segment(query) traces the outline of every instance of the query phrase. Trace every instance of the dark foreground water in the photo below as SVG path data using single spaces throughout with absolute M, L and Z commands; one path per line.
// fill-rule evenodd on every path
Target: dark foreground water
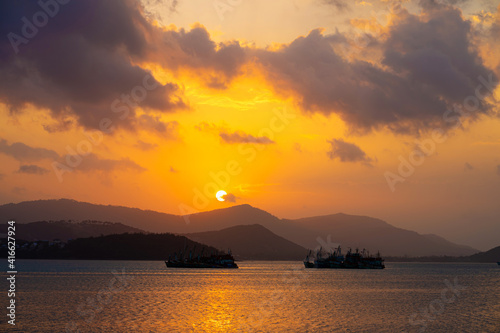
M 115 261 L 95 261 L 21 260 L 17 262 L 16 301 L 16 327 L 8 325 L 6 313 L 8 284 L 4 272 L 1 283 L 2 313 L 0 331 L 33 332 L 455 332 L 500 332 L 500 267 L 492 264 L 388 263 L 386 270 L 326 270 L 304 269 L 301 262 L 239 262 L 240 270 L 219 270 L 167 269 L 163 262 Z

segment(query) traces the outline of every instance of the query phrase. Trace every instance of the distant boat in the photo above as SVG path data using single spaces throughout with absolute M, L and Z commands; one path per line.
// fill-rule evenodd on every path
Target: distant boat
M 310 262 L 311 250 L 304 261 L 305 268 L 336 268 L 359 269 L 385 269 L 384 261 L 378 252 L 376 256 L 370 256 L 369 252 L 365 250 L 361 251 L 360 253 L 358 249 L 353 253 L 350 249 L 344 258 L 341 250 L 340 245 L 337 249 L 329 253 L 327 257 L 323 257 L 322 249 L 318 250 L 314 262 Z
M 496 263 L 498 264 L 499 265 L 500 265 L 500 261 Z
M 238 268 L 230 251 L 226 254 L 212 254 L 209 256 L 203 256 L 203 252 L 198 256 L 193 257 L 193 256 L 190 250 L 189 256 L 186 259 L 181 251 L 178 257 L 177 254 L 169 255 L 168 261 L 165 261 L 166 266 L 170 268 Z

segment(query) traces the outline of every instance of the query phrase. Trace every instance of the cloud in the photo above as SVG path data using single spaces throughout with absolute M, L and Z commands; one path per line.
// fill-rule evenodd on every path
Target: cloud
M 137 140 L 137 141 L 134 146 L 135 147 L 143 151 L 149 151 L 154 149 L 158 147 L 158 144 L 150 143 L 145 142 L 141 140 Z
M 323 3 L 327 5 L 333 6 L 336 10 L 340 11 L 344 11 L 350 8 L 349 6 L 349 2 L 348 2 L 344 0 L 322 0 Z
M 97 128 L 101 118 L 116 116 L 111 109 L 112 102 L 123 95 L 130 95 L 135 87 L 141 87 L 145 77 L 152 74 L 134 63 L 148 60 L 148 55 L 156 40 L 160 40 L 159 29 L 152 26 L 144 17 L 139 2 L 115 0 L 106 1 L 91 0 L 87 1 L 72 1 L 59 7 L 59 12 L 44 26 L 39 28 L 37 33 L 24 44 L 17 45 L 17 54 L 8 38 L 2 38 L 0 42 L 0 76 L 3 78 L 0 83 L 0 99 L 9 106 L 13 112 L 18 112 L 29 104 L 49 110 L 54 118 L 61 118 L 68 114 L 76 115 L 80 124 L 89 127 Z M 147 96 L 139 104 L 143 108 L 166 112 L 186 107 L 179 94 L 179 87 L 172 83 L 160 84 L 152 75 L 148 80 L 150 86 L 155 88 L 147 91 Z M 32 18 L 33 14 L 42 10 L 35 1 L 24 0 L 3 3 L 0 13 L 0 35 L 7 36 L 10 32 L 22 37 L 22 17 Z M 134 117 L 136 105 L 131 107 L 130 116 L 116 123 L 117 126 L 130 127 Z
M 147 10 L 144 14 L 149 18 L 161 22 L 165 21 L 173 14 L 179 13 L 177 9 L 179 4 L 178 0 L 143 0 L 142 2 L 145 6 Z M 165 11 L 165 8 L 167 8 L 168 12 Z
M 464 166 L 464 171 L 470 171 L 474 170 L 473 164 L 472 166 L 470 163 L 466 162 Z
M 91 153 L 85 156 L 80 156 L 81 158 L 80 162 L 73 162 L 75 165 L 71 167 L 71 171 L 82 172 L 94 172 L 96 171 L 106 173 L 117 170 L 122 171 L 126 170 L 128 171 L 143 172 L 147 170 L 135 162 L 128 158 L 118 159 L 113 159 L 101 158 L 93 153 Z M 59 163 L 64 166 L 66 164 L 64 160 L 60 160 Z M 67 159 L 70 155 L 66 156 Z M 60 165 L 57 167 L 60 168 Z
M 176 139 L 178 136 L 178 131 L 179 123 L 176 121 L 165 122 L 161 120 L 160 116 L 156 116 L 145 114 L 138 117 L 137 121 L 142 129 L 155 133 L 166 139 Z
M 235 194 L 229 193 L 221 197 L 226 201 L 234 203 L 238 201 L 236 200 L 240 199 L 234 195 Z
M 76 116 L 78 123 L 88 128 L 98 128 L 101 119 L 127 114 L 113 125 L 133 130 L 142 125 L 141 121 L 135 121 L 137 106 L 147 111 L 172 112 L 188 108 L 182 89 L 174 81 L 162 84 L 155 79 L 149 71 L 141 67 L 140 63 L 156 63 L 174 72 L 183 68 L 196 70 L 196 77 L 212 88 L 225 89 L 232 79 L 241 73 L 241 68 L 248 59 L 247 51 L 236 41 L 214 42 L 205 28 L 198 25 L 189 30 L 163 29 L 150 22 L 140 1 L 133 0 L 85 1 L 72 1 L 59 7 L 59 12 L 31 38 L 23 39 L 26 43 L 11 42 L 8 37 L 0 40 L 0 75 L 3 79 L 0 83 L 0 100 L 6 104 L 12 112 L 22 112 L 25 107 L 30 105 L 49 110 L 53 118 L 60 121 L 60 125 L 46 126 L 47 131 L 66 130 L 68 125 L 62 120 L 69 115 Z M 21 0 L 2 3 L 0 14 L 0 35 L 7 36 L 12 32 L 19 38 L 23 38 L 21 17 L 32 18 L 34 13 L 41 11 L 41 7 L 35 1 Z M 153 89 L 147 89 L 147 95 L 142 99 L 145 77 Z M 176 11 L 178 1 L 169 2 L 171 13 Z
M 166 67 L 175 70 L 179 68 L 186 67 L 193 69 L 198 70 L 197 76 L 203 80 L 209 86 L 213 88 L 220 89 L 226 88 L 230 81 L 241 73 L 241 68 L 248 60 L 250 56 L 247 49 L 241 47 L 238 41 L 231 41 L 223 42 L 218 44 L 211 40 L 209 33 L 203 26 L 197 25 L 189 31 L 182 29 L 177 31 L 171 30 L 163 32 L 163 42 L 159 48 L 161 52 L 156 60 Z
M 123 116 L 113 124 L 131 130 L 143 127 L 161 133 L 158 114 L 189 108 L 181 86 L 173 82 L 162 84 L 139 64 L 146 63 L 157 64 L 174 73 L 185 69 L 196 72 L 196 77 L 212 89 L 225 89 L 237 77 L 243 74 L 245 64 L 256 65 L 278 93 L 288 97 L 292 93 L 305 113 L 337 114 L 355 131 L 363 132 L 383 128 L 400 133 L 419 133 L 422 129 L 455 125 L 443 122 L 443 113 L 455 105 L 462 105 L 465 98 L 474 94 L 480 76 L 498 81 L 497 77 L 486 68 L 476 49 L 471 23 L 463 18 L 462 13 L 447 2 L 443 5 L 433 1 L 421 1 L 422 13 L 411 14 L 400 6 L 394 6 L 389 26 L 379 35 L 365 34 L 369 42 L 366 46 L 373 58 L 366 62 L 361 54 L 351 59 L 344 56 L 345 43 L 351 38 L 340 33 L 328 35 L 317 29 L 279 48 L 244 47 L 237 41 L 214 42 L 204 27 L 198 24 L 189 30 L 158 27 L 149 21 L 140 2 L 132 0 L 89 1 L 71 1 L 59 7 L 59 12 L 26 44 L 20 44 L 16 55 L 8 38 L 0 39 L 0 99 L 15 113 L 30 105 L 50 110 L 52 117 L 60 120 L 59 125 L 46 126 L 48 131 L 64 130 L 71 126 L 65 119 L 72 115 L 82 126 L 97 128 L 101 118 Z M 21 34 L 23 16 L 30 17 L 41 8 L 33 1 L 2 2 L 0 35 L 6 36 L 11 32 Z M 134 98 L 147 77 L 153 87 L 140 102 Z M 491 112 L 491 105 L 482 100 L 470 120 Z M 323 0 L 336 8 L 345 8 L 346 1 Z M 147 115 L 136 115 L 137 107 L 142 108 Z M 172 11 L 176 10 L 177 2 L 168 3 Z
M 263 144 L 273 144 L 276 142 L 265 136 L 254 136 L 250 134 L 244 132 L 240 130 L 236 131 L 231 131 L 226 124 L 220 125 L 216 125 L 212 123 L 202 122 L 195 126 L 195 130 L 196 129 L 202 132 L 206 132 L 216 134 L 221 138 L 222 142 L 230 144 L 244 143 Z
M 333 160 L 334 159 L 338 159 L 342 162 L 361 162 L 366 165 L 371 166 L 372 159 L 367 156 L 365 152 L 361 150 L 358 146 L 352 143 L 346 142 L 342 139 L 332 139 L 334 140 L 328 141 L 331 145 L 331 150 L 327 152 L 328 157 Z
M 304 37 L 300 37 L 277 51 L 269 50 L 257 50 L 257 59 L 269 81 L 284 95 L 294 93 L 304 111 L 338 115 L 355 131 L 367 131 L 379 128 L 386 128 L 397 133 L 419 133 L 422 129 L 436 127 L 446 128 L 456 124 L 443 122 L 443 114 L 454 105 L 462 105 L 466 97 L 473 96 L 479 83 L 478 77 L 497 79 L 483 64 L 472 40 L 471 24 L 462 17 L 460 10 L 445 5 L 425 6 L 419 15 L 414 15 L 399 7 L 395 7 L 394 19 L 384 36 L 378 36 L 378 41 L 373 47 L 373 53 L 382 55 L 380 61 L 374 63 L 355 59 L 349 60 L 342 57 L 341 45 L 346 37 L 339 34 L 326 35 L 320 30 L 314 30 Z M 490 112 L 491 105 L 482 100 L 478 105 L 477 111 L 472 113 L 470 120 Z M 483 87 L 482 93 L 488 93 Z
M 171 166 L 170 167 L 169 171 L 172 173 L 178 173 L 179 171 L 175 169 Z
M 220 138 L 226 143 L 232 144 L 239 143 L 244 143 L 265 144 L 272 144 L 276 142 L 264 136 L 258 137 L 245 133 L 241 131 L 237 131 L 232 133 L 223 132 L 219 133 Z
M 50 171 L 46 169 L 38 166 L 36 165 L 21 165 L 18 170 L 17 172 L 20 173 L 33 174 L 38 175 L 42 175 L 49 172 Z
M 55 151 L 43 148 L 34 148 L 20 142 L 17 142 L 10 144 L 4 139 L 0 139 L 0 153 L 10 156 L 20 161 L 36 161 L 44 159 L 56 159 L 60 157 Z
M 194 126 L 195 129 L 202 132 L 217 132 L 225 128 L 224 126 L 218 126 L 212 123 L 204 122 L 202 122 Z

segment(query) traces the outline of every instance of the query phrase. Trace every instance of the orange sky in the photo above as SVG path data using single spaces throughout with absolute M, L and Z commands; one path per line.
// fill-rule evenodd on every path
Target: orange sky
M 339 2 L 337 7 L 321 1 L 244 1 L 232 7 L 226 1 L 204 2 L 144 2 L 145 8 L 132 4 L 118 6 L 126 13 L 134 11 L 122 24 L 135 31 L 126 36 L 103 33 L 102 38 L 88 32 L 96 17 L 73 29 L 89 40 L 90 66 L 84 67 L 77 56 L 71 62 L 78 73 L 53 74 L 56 70 L 40 61 L 49 50 L 56 57 L 72 57 L 56 50 L 65 39 L 52 36 L 65 8 L 26 45 L 20 44 L 18 55 L 9 55 L 0 72 L 6 77 L 9 66 L 24 66 L 37 73 L 10 87 L 0 85 L 0 203 L 56 198 L 68 198 L 95 203 L 131 206 L 176 214 L 215 209 L 245 202 L 285 219 L 341 212 L 379 217 L 396 226 L 424 233 L 436 233 L 454 241 L 485 250 L 498 244 L 500 212 L 500 121 L 497 114 L 500 89 L 494 85 L 491 93 L 477 77 L 481 75 L 499 75 L 500 51 L 494 42 L 500 28 L 498 0 L 479 7 L 466 2 L 460 7 L 405 2 L 403 8 L 389 1 Z M 114 80 L 118 88 L 96 99 L 93 88 L 114 74 L 116 59 L 122 60 L 133 74 L 124 89 Z M 476 87 L 481 86 L 485 105 L 461 114 L 462 126 L 448 117 L 458 115 L 439 108 L 440 103 L 472 109 Z M 127 108 L 121 94 L 138 97 L 127 117 L 119 118 L 118 106 Z M 218 202 L 214 195 L 218 189 L 234 195 L 234 202 Z M 110 64 L 98 69 L 110 50 L 101 45 L 114 45 Z M 431 36 L 428 22 L 443 22 Z M 110 134 L 102 133 L 112 125 L 114 129 Z M 66 154 L 80 154 L 76 161 Z M 434 74 L 450 64 L 449 70 Z

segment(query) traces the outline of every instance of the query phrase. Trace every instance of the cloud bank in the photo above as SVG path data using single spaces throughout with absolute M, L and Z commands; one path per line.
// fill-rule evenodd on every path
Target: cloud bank
M 383 33 L 366 34 L 371 42 L 365 46 L 374 59 L 344 57 L 342 48 L 349 37 L 340 33 L 325 35 L 320 28 L 279 48 L 268 49 L 244 47 L 237 41 L 214 42 L 205 28 L 199 24 L 190 29 L 162 29 L 149 21 L 140 2 L 131 0 L 73 1 L 59 7 L 58 12 L 29 39 L 23 35 L 23 16 L 29 20 L 42 8 L 35 2 L 24 0 L 16 2 L 2 2 L 0 35 L 14 33 L 28 41 L 13 47 L 13 41 L 5 38 L 0 41 L 0 100 L 9 106 L 12 113 L 19 112 L 28 104 L 49 110 L 54 118 L 63 121 L 67 115 L 75 115 L 81 126 L 97 128 L 100 119 L 128 107 L 127 116 L 116 124 L 125 128 L 158 131 L 158 113 L 175 112 L 189 108 L 182 86 L 175 82 L 160 83 L 150 72 L 142 67 L 142 63 L 157 64 L 174 73 L 183 69 L 191 70 L 206 86 L 215 89 L 226 89 L 235 78 L 243 74 L 245 65 L 257 67 L 278 93 L 295 98 L 305 113 L 337 114 L 357 133 L 383 128 L 397 133 L 418 133 L 434 126 L 445 128 L 450 125 L 442 120 L 445 111 L 463 103 L 468 96 L 474 95 L 480 76 L 490 81 L 490 91 L 496 87 L 498 79 L 484 64 L 478 53 L 472 25 L 451 2 L 420 1 L 421 12 L 414 15 L 398 5 L 393 5 L 390 24 Z M 490 113 L 493 107 L 486 98 L 479 101 L 471 120 Z M 151 89 L 143 99 L 142 87 L 146 76 Z M 337 8 L 345 8 L 343 1 L 326 1 Z M 135 111 L 139 106 L 150 113 L 139 117 Z M 233 140 L 229 134 L 222 140 Z

